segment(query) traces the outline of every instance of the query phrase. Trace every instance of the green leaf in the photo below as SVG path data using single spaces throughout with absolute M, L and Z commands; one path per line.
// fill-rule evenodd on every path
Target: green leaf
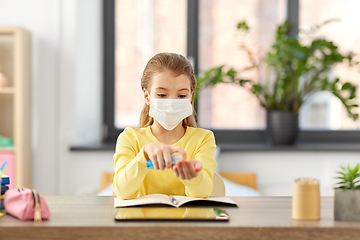
M 353 167 L 349 164 L 345 166 L 341 166 L 339 167 L 343 170 L 342 172 L 340 171 L 336 172 L 341 175 L 343 175 L 338 177 L 336 178 L 342 180 L 336 184 L 342 186 L 342 188 L 347 189 L 355 189 L 359 187 L 358 185 L 360 184 L 360 180 L 359 163 L 354 166 Z
M 258 95 L 262 93 L 263 91 L 263 87 L 261 85 L 255 84 L 251 87 L 253 88 L 253 93 L 256 95 Z
M 251 80 L 247 80 L 241 79 L 240 81 L 239 79 L 239 84 L 242 86 L 244 86 L 245 83 L 251 82 Z
M 356 108 L 360 106 L 357 104 L 353 104 L 348 106 L 351 110 L 351 108 Z
M 358 173 L 359 169 L 359 164 L 356 164 L 353 169 L 353 173 L 355 177 L 359 174 L 356 173 Z
M 340 177 L 335 177 L 338 179 L 346 179 L 346 177 L 344 176 Z
M 343 84 L 341 88 L 341 90 L 349 90 L 350 94 L 351 95 L 347 98 L 352 99 L 354 99 L 355 98 L 356 88 L 354 85 L 348 82 L 344 84 Z
M 237 71 L 232 68 L 229 70 L 228 71 L 226 74 L 226 75 L 234 78 L 237 73 Z
M 291 111 L 298 111 L 302 104 L 307 101 L 307 97 L 319 91 L 328 91 L 338 98 L 345 108 L 349 117 L 356 121 L 359 117 L 358 111 L 359 105 L 355 103 L 357 87 L 350 82 L 345 82 L 337 77 L 329 78 L 332 74 L 332 70 L 337 63 L 348 61 L 349 66 L 354 65 L 354 55 L 352 52 L 345 54 L 340 53 L 337 45 L 323 37 L 314 35 L 320 28 L 334 20 L 329 20 L 317 26 L 312 27 L 306 40 L 310 43 L 308 44 L 296 37 L 292 37 L 287 34 L 293 25 L 286 21 L 277 26 L 275 40 L 263 59 L 252 53 L 252 49 L 245 45 L 241 45 L 241 51 L 244 51 L 248 61 L 243 64 L 248 67 L 239 69 L 233 68 L 227 68 L 223 65 L 219 67 L 211 68 L 198 78 L 197 90 L 207 86 L 215 85 L 219 83 L 236 83 L 250 91 L 258 98 L 261 105 L 267 109 L 273 109 Z M 244 72 L 253 69 L 259 72 L 259 79 L 245 80 L 242 75 Z M 250 29 L 248 25 L 245 21 L 237 22 L 237 29 L 248 33 Z M 262 78 L 262 69 L 260 69 L 260 63 L 266 64 L 266 76 Z M 225 71 L 224 68 L 229 70 Z
M 240 21 L 237 25 L 237 27 L 239 30 L 243 30 L 248 31 L 249 29 L 249 27 L 245 21 L 241 22 Z

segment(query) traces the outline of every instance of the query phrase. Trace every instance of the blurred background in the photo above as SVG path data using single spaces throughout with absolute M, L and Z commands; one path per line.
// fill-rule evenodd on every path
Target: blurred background
M 116 5 L 116 100 L 115 123 L 117 127 L 137 126 L 139 113 L 143 105 L 143 97 L 139 87 L 139 83 L 144 67 L 149 59 L 156 53 L 165 51 L 177 52 L 187 56 L 187 0 L 180 1 L 172 0 L 167 1 L 155 0 L 150 1 L 138 0 L 133 1 L 117 0 Z M 252 34 L 252 47 L 260 56 L 264 56 L 274 42 L 277 26 L 286 20 L 286 0 L 259 0 L 255 1 L 235 0 L 215 1 L 199 0 L 199 72 L 220 65 L 225 65 L 239 69 L 249 65 L 246 55 L 240 48 L 243 37 L 236 28 L 238 22 L 245 21 L 251 28 Z M 201 94 L 198 111 L 200 126 L 215 129 L 265 129 L 265 111 L 254 96 L 245 89 L 225 84 L 219 84 Z M 360 21 L 355 9 L 360 6 L 360 1 L 313 1 L 301 0 L 299 6 L 299 27 L 306 29 L 320 24 L 329 19 L 338 19 L 339 21 L 325 26 L 319 34 L 334 42 L 344 52 L 360 50 L 360 34 L 354 30 Z M 340 105 L 340 101 L 330 94 L 320 93 L 302 109 L 300 125 L 302 129 L 359 129 L 359 122 L 355 122 L 348 118 L 345 108 Z M 359 71 L 350 72 L 341 65 L 332 70 L 341 78 L 351 79 L 357 84 L 360 77 Z
M 69 150 L 73 146 L 100 145 L 109 129 L 121 129 L 127 126 L 137 126 L 140 112 L 144 103 L 140 85 L 141 74 L 148 60 L 158 52 L 176 52 L 188 57 L 188 0 L 115 0 L 113 21 L 114 33 L 114 51 L 113 98 L 106 98 L 108 92 L 104 91 L 104 45 L 103 7 L 105 1 L 97 0 L 0 0 L 0 26 L 18 26 L 30 30 L 32 37 L 32 124 L 32 161 L 31 170 L 33 187 L 42 192 L 62 194 L 93 194 L 99 191 L 100 173 L 104 171 L 109 172 L 113 171 L 112 148 L 92 148 L 88 150 Z M 243 37 L 236 28 L 238 22 L 246 21 L 252 29 L 252 49 L 262 57 L 274 42 L 276 27 L 287 19 L 287 0 L 198 0 L 198 57 L 196 61 L 199 74 L 212 67 L 224 64 L 230 67 L 241 68 L 247 65 L 246 57 L 239 47 Z M 249 151 L 221 151 L 217 158 L 218 170 L 233 172 L 256 172 L 259 191 L 265 195 L 291 195 L 294 178 L 306 176 L 320 179 L 321 195 L 333 195 L 332 185 L 335 181 L 335 173 L 341 164 L 356 163 L 360 161 L 360 151 L 340 150 L 336 151 L 318 150 L 300 151 L 296 149 L 262 151 L 250 150 Z M 201 91 L 197 109 L 199 126 L 210 129 L 247 130 L 264 130 L 266 126 L 265 111 L 259 104 L 257 98 L 241 87 L 227 84 L 219 84 Z M 360 2 L 355 0 L 320 0 L 316 1 L 298 0 L 299 27 L 305 29 L 333 18 L 340 20 L 322 28 L 319 34 L 334 42 L 340 51 L 360 53 L 360 32 L 356 31 L 360 18 L 356 11 L 360 8 Z M 330 94 L 319 92 L 300 111 L 300 130 L 324 130 L 328 131 L 345 130 L 359 132 L 360 123 L 349 118 L 341 102 Z M 338 65 L 331 71 L 338 76 L 359 86 L 360 73 Z M 113 105 L 113 126 L 104 125 L 104 107 Z M 255 73 L 249 73 L 251 77 L 257 77 Z

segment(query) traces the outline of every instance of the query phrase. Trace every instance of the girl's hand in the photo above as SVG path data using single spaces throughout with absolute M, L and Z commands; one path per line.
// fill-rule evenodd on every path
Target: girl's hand
M 176 152 L 180 153 L 182 157 L 181 161 L 185 161 L 186 159 L 186 153 L 184 149 L 178 146 L 172 146 L 159 142 L 153 142 L 144 146 L 144 148 L 143 148 L 145 156 L 148 161 L 149 158 L 152 162 L 155 170 L 159 170 L 159 169 L 163 170 L 166 168 L 172 168 L 172 163 L 171 154 L 172 154 Z M 165 165 L 164 162 L 164 158 L 165 160 Z
M 197 177 L 198 173 L 202 170 L 202 163 L 199 161 L 195 159 L 191 159 L 193 160 L 186 161 L 182 160 L 178 161 L 174 164 L 173 169 L 175 176 L 183 180 L 189 180 L 193 178 Z

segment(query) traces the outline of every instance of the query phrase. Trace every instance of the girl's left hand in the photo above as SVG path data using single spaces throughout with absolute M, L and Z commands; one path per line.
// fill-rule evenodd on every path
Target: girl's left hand
M 195 159 L 190 159 L 192 160 L 186 161 L 182 160 L 175 163 L 172 168 L 176 177 L 180 178 L 182 180 L 189 180 L 193 178 L 197 177 L 198 173 L 202 170 L 202 163 L 199 161 Z

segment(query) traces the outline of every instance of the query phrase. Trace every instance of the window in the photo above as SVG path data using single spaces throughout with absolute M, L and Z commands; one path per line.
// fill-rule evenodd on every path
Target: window
M 157 0 L 116 0 L 115 3 L 115 100 L 115 128 L 124 128 L 127 126 L 138 126 L 139 116 L 144 103 L 143 96 L 140 86 L 140 81 L 144 67 L 149 59 L 155 54 L 159 52 L 176 52 L 186 56 L 186 42 L 187 4 L 186 0 L 169 0 L 165 1 Z
M 245 41 L 252 51 L 258 55 L 263 56 L 272 44 L 275 38 L 275 33 L 277 25 L 285 21 L 286 17 L 286 0 L 237 0 L 215 1 L 200 0 L 199 5 L 200 26 L 199 29 L 199 67 L 200 71 L 209 69 L 216 66 L 224 65 L 228 68 L 233 68 L 239 70 L 250 65 L 248 59 L 244 51 L 240 50 L 240 45 Z M 266 125 L 265 116 L 266 112 L 260 105 L 256 97 L 251 93 L 240 86 L 221 83 L 208 89 L 204 89 L 200 94 L 198 112 L 199 126 L 215 129 L 265 129 Z M 237 22 L 246 21 L 250 28 L 251 36 L 244 37 L 237 29 Z M 249 77 L 258 76 L 255 70 L 251 72 Z
M 103 0 L 104 8 L 104 68 L 105 84 L 104 91 L 105 103 L 104 107 L 106 140 L 114 141 L 121 130 L 127 126 L 138 126 L 140 113 L 144 103 L 142 90 L 140 86 L 142 73 L 147 61 L 155 54 L 159 52 L 176 52 L 186 56 L 188 46 L 187 41 L 187 4 L 187 0 L 169 0 L 165 1 L 157 0 Z
M 316 1 L 306 0 L 300 0 L 300 19 L 299 24 L 300 28 L 307 30 L 312 26 L 321 24 L 331 19 L 337 20 L 324 26 L 323 26 L 318 34 L 332 41 L 339 47 L 339 51 L 346 53 L 350 51 L 356 51 L 359 55 L 360 43 L 360 31 L 354 31 L 358 26 L 360 19 L 357 9 L 360 9 L 360 2 L 355 0 L 342 1 L 332 0 L 320 0 Z M 346 109 L 337 98 L 327 92 L 320 92 L 312 97 L 311 101 L 302 108 L 300 114 L 300 124 L 303 129 L 329 129 L 333 130 L 342 129 L 360 129 L 360 121 L 355 122 L 347 116 Z M 350 70 L 343 63 L 334 68 L 333 73 L 342 80 L 351 81 L 355 85 L 359 85 L 360 72 L 356 70 Z M 358 104 L 360 105 L 360 90 L 357 93 Z M 322 7 L 326 5 L 326 8 Z
M 137 126 L 141 109 L 143 105 L 143 100 L 140 84 L 141 75 L 147 61 L 157 52 L 170 51 L 178 52 L 189 58 L 194 64 L 195 72 L 205 70 L 211 67 L 223 64 L 237 68 L 245 65 L 245 57 L 238 48 L 240 37 L 236 29 L 236 23 L 246 20 L 255 33 L 254 48 L 260 55 L 265 53 L 272 44 L 276 26 L 287 18 L 300 25 L 317 24 L 321 20 L 333 16 L 320 3 L 308 1 L 289 0 L 226 0 L 222 1 L 192 0 L 104 0 L 104 75 L 105 79 L 104 96 L 104 118 L 106 135 L 105 140 L 113 142 L 125 126 Z M 265 143 L 265 112 L 259 105 L 256 98 L 240 87 L 219 84 L 211 89 L 206 89 L 201 92 L 197 108 L 199 125 L 213 130 L 218 142 L 240 143 Z M 360 141 L 359 131 L 352 131 L 359 128 L 359 122 L 355 123 L 344 115 L 338 102 L 326 93 L 321 93 L 301 112 L 301 132 L 300 141 Z M 335 34 L 332 29 L 322 34 L 332 37 L 343 34 L 337 41 L 349 46 L 347 42 L 353 40 L 351 49 L 359 48 L 359 34 L 354 31 L 347 37 L 348 33 Z M 339 3 L 335 0 L 330 1 L 339 12 L 336 16 L 346 16 L 348 20 L 359 16 L 347 14 L 348 8 L 355 9 L 356 0 Z M 351 129 L 351 131 L 312 131 L 320 129 Z M 339 4 L 347 7 L 336 8 Z M 351 79 L 360 79 L 354 75 Z M 339 117 L 339 110 L 344 117 Z M 353 19 L 354 24 L 359 21 Z M 317 14 L 310 12 L 315 10 Z

